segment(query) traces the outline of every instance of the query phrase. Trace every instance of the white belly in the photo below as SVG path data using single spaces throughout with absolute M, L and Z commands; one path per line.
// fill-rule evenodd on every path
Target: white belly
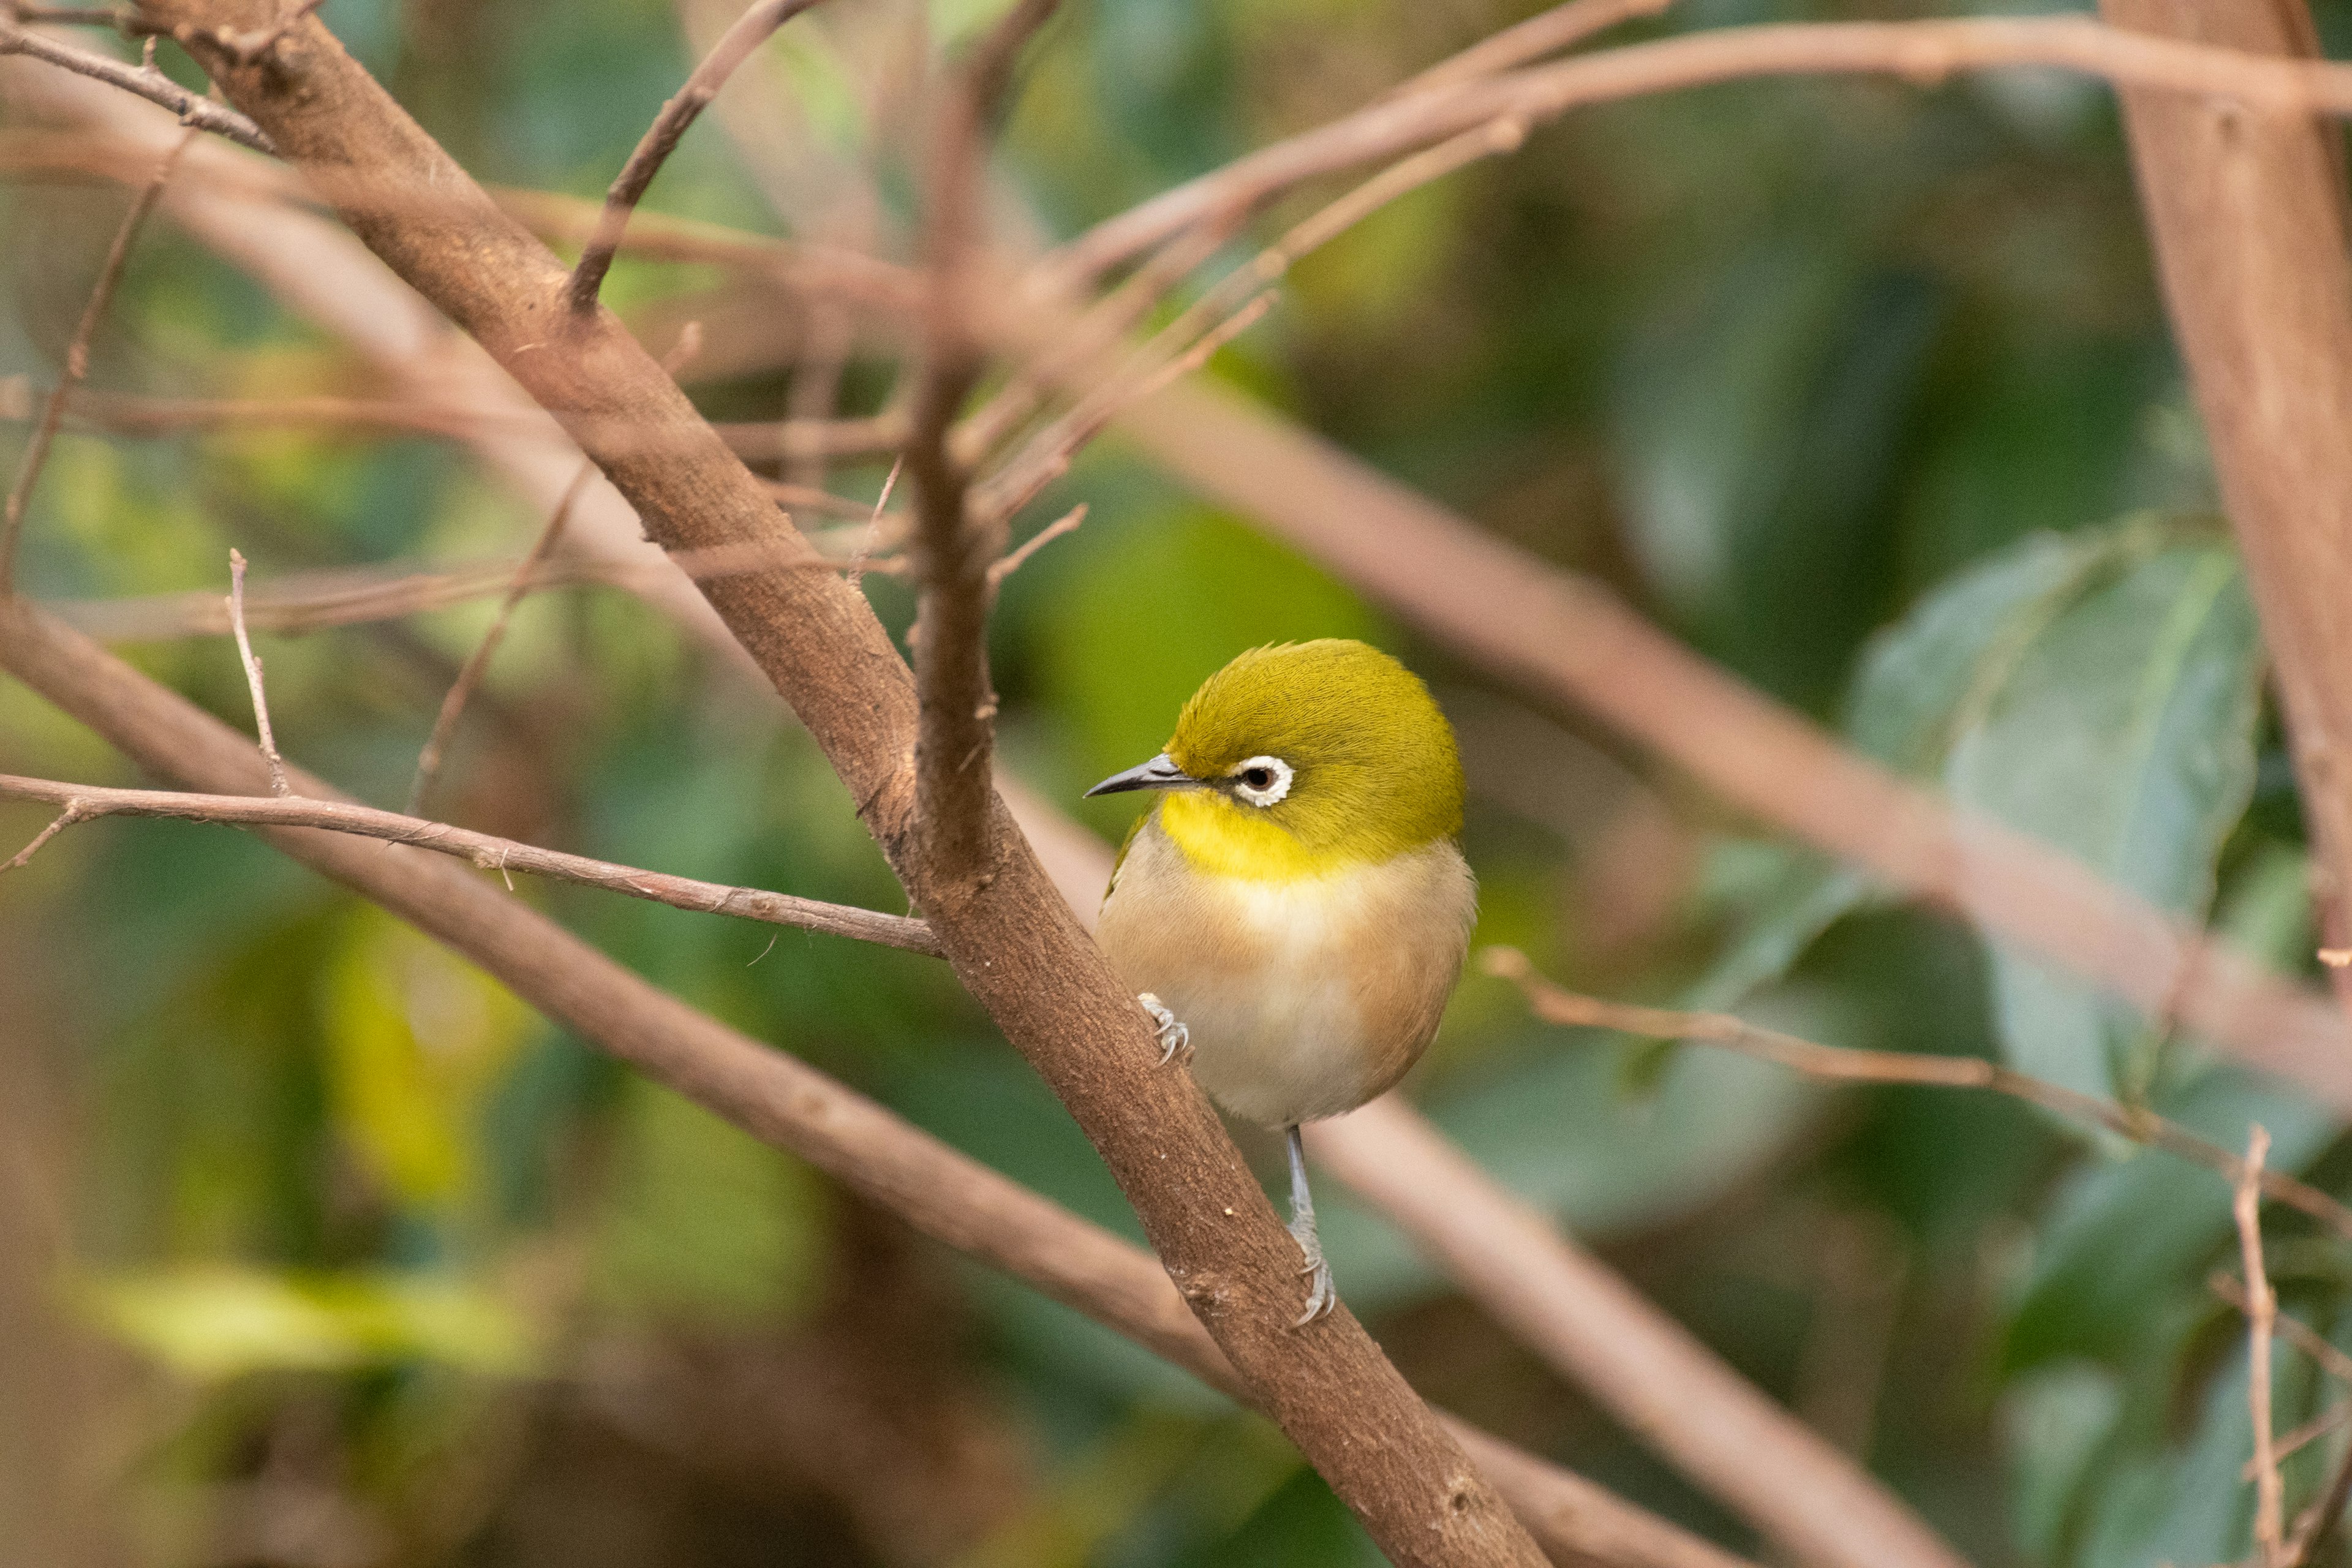
M 1209 876 L 1195 868 L 1154 822 L 1138 835 L 1105 902 L 1097 935 L 1130 987 L 1157 995 L 1189 1029 L 1195 1078 L 1223 1107 L 1246 1120 L 1274 1127 L 1338 1114 L 1362 1103 L 1393 1084 L 1426 1047 L 1458 973 L 1475 912 L 1475 888 L 1467 867 L 1451 842 L 1440 842 L 1375 865 L 1283 883 Z

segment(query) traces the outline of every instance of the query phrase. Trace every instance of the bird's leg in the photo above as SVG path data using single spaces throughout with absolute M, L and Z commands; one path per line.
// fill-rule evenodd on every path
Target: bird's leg
M 1153 993 L 1139 993 L 1138 1000 L 1156 1025 L 1156 1034 L 1162 1049 L 1159 1065 L 1164 1067 L 1179 1060 L 1189 1063 L 1192 1055 L 1188 1028 Z
M 1306 1258 L 1301 1276 L 1312 1276 L 1312 1283 L 1304 1311 L 1292 1326 L 1298 1329 L 1330 1312 L 1337 1300 L 1330 1268 L 1321 1250 L 1306 1168 L 1300 1126 L 1294 1123 L 1285 1129 L 1291 1184 L 1289 1229 Z

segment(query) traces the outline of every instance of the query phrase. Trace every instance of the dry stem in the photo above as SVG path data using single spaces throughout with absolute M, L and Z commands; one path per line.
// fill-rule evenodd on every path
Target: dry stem
M 108 57 L 62 45 L 6 20 L 0 20 L 0 56 L 24 55 L 121 89 L 172 111 L 182 123 L 198 131 L 214 132 L 259 153 L 275 154 L 275 144 L 248 117 L 180 86 L 148 63 L 135 68 Z
M 638 202 L 689 127 L 753 51 L 788 20 L 814 5 L 818 0 L 756 0 L 699 63 L 678 92 L 667 101 L 612 184 L 594 230 L 566 283 L 566 301 L 574 312 L 592 310 Z
M 231 590 L 226 601 L 231 629 L 248 687 L 255 717 L 259 749 L 268 767 L 272 795 L 283 797 L 289 793 L 284 763 L 276 746 L 268 708 L 261 659 L 255 654 L 247 632 L 243 610 L 243 593 L 247 562 L 238 551 L 230 550 Z
M 2260 1225 L 2261 1175 L 2271 1142 L 2268 1132 L 2259 1122 L 2251 1127 L 2243 1173 L 2236 1185 L 2232 1211 L 2240 1241 L 2248 1301 L 2249 1378 L 2248 1404 L 2251 1413 L 2257 1502 L 2252 1535 L 2262 1568 L 2277 1568 L 2284 1559 L 2283 1489 L 2274 1447 L 2271 1344 L 2278 1301 L 2265 1274 Z
M 0 798 L 60 802 L 65 811 L 1 869 L 16 869 L 63 827 L 105 816 L 126 816 L 255 826 L 318 828 L 429 849 L 502 874 L 518 871 L 589 886 L 696 912 L 718 914 L 845 937 L 934 956 L 941 951 L 925 921 L 763 890 L 710 883 L 558 851 L 332 798 L 223 795 L 102 787 L 0 774 Z M 280 763 L 272 784 L 283 782 Z

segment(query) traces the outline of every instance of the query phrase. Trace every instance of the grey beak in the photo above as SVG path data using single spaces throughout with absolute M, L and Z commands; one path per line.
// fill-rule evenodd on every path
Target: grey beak
M 1086 797 L 1139 790 L 1196 787 L 1201 782 L 1185 773 L 1163 752 L 1144 763 L 1109 777 L 1086 792 Z

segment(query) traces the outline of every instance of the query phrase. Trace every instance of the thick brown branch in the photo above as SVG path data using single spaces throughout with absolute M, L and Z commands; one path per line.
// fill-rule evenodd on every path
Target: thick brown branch
M 1152 1258 L 948 1147 L 792 1057 L 745 1037 L 659 991 L 518 901 L 439 861 L 386 854 L 338 834 L 265 827 L 277 847 L 408 920 L 497 978 L 547 1016 L 765 1141 L 793 1151 L 944 1243 L 972 1253 L 1244 1400 L 1248 1390 Z M 152 772 L 214 790 L 259 790 L 266 773 L 249 744 L 233 731 L 28 605 L 0 602 L 0 667 L 81 720 Z M 1571 1568 L 1748 1568 L 1744 1563 L 1571 1474 L 1454 1422 L 1449 1427 L 1491 1471 L 1557 1562 Z M 298 773 L 294 782 L 314 804 L 331 804 L 323 783 Z M 242 794 L 226 798 L 272 808 L 287 804 Z
M 20 866 L 61 826 L 116 815 L 254 826 L 322 829 L 433 850 L 502 874 L 520 871 L 589 886 L 696 912 L 719 914 L 858 940 L 937 957 L 940 948 L 925 921 L 752 889 L 715 884 L 574 855 L 332 798 L 200 795 L 94 786 L 0 774 L 0 798 L 49 801 L 67 812 L 8 865 Z
M 220 135 L 257 152 L 275 154 L 275 143 L 247 117 L 184 88 L 151 67 L 132 67 L 117 60 L 56 42 L 6 20 L 0 20 L 0 56 L 24 55 L 117 87 L 173 111 L 185 126 Z
M 1104 1157 L 1168 1268 L 1260 1402 L 1391 1556 L 1403 1563 L 1535 1561 L 1536 1550 L 1494 1492 L 1344 1309 L 1305 1334 L 1287 1331 L 1297 1310 L 1296 1247 L 1190 1078 L 1159 1071 L 1145 1016 L 1076 927 L 1001 808 L 989 803 L 991 876 L 982 887 L 958 886 L 937 876 L 910 809 L 916 721 L 910 681 L 864 598 L 827 572 L 769 570 L 714 581 L 709 600 L 822 745 L 963 983 L 1056 1091 Z M 337 193 L 346 223 L 384 260 L 479 342 L 534 397 L 565 422 L 658 541 L 671 549 L 763 542 L 808 554 L 759 484 L 704 426 L 674 383 L 603 311 L 583 319 L 565 306 L 562 268 L 457 167 L 313 20 L 281 42 L 265 68 L 205 58 L 228 98 L 257 117 L 292 161 L 436 192 L 439 216 L 421 218 L 358 187 Z M 214 26 L 257 20 L 251 0 L 147 0 L 150 19 Z M 680 442 L 659 455 L 602 448 L 593 427 L 616 418 Z
M 611 186 L 593 231 L 565 287 L 572 310 L 583 312 L 594 309 L 603 281 L 618 250 L 635 208 L 689 127 L 753 51 L 788 20 L 815 5 L 818 0 L 756 0 L 696 68 L 680 91 L 667 101 Z
M 1659 1039 L 1695 1040 L 1736 1050 L 1823 1080 L 1980 1089 L 2008 1095 L 2202 1166 L 2235 1184 L 2252 1180 L 2263 1194 L 2312 1217 L 2352 1240 L 2352 1211 L 2329 1195 L 2281 1172 L 2265 1170 L 2145 1109 L 2126 1106 L 2050 1083 L 1981 1058 L 1834 1047 L 1751 1025 L 1731 1015 L 1676 1011 L 1608 1002 L 1563 990 L 1538 975 L 1523 953 L 1508 947 L 1492 947 L 1481 955 L 1486 972 L 1516 983 L 1538 1016 L 1557 1025 L 1609 1029 Z

